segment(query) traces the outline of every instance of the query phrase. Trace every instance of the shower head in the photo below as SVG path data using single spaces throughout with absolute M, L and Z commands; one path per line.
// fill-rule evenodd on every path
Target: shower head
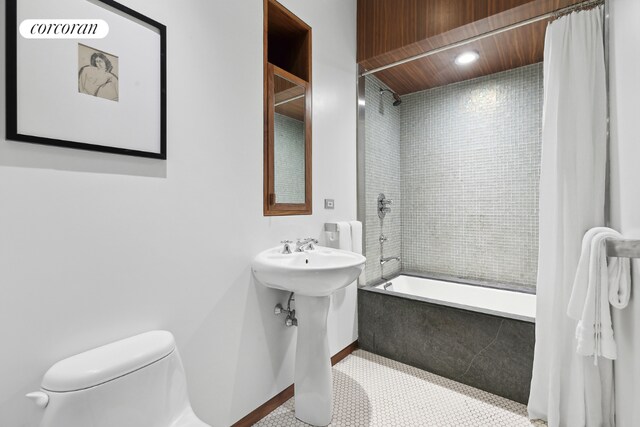
M 386 91 L 392 94 L 392 95 L 394 99 L 393 106 L 399 106 L 402 102 L 402 100 L 398 94 L 394 92 L 389 89 L 383 88 L 379 88 L 380 94 L 382 97 L 382 94 Z

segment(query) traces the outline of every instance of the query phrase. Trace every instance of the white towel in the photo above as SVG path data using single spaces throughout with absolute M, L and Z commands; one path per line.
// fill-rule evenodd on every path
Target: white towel
M 584 356 L 594 356 L 594 363 L 597 364 L 597 358 L 601 356 L 611 360 L 616 359 L 617 353 L 612 327 L 609 303 L 610 295 L 610 287 L 615 290 L 615 304 L 620 305 L 624 303 L 624 299 L 629 287 L 630 278 L 629 259 L 612 258 L 607 267 L 606 244 L 607 238 L 621 238 L 620 233 L 609 228 L 601 227 L 589 229 L 583 238 L 581 253 L 567 312 L 570 317 L 579 321 L 576 329 L 577 353 Z
M 339 236 L 338 237 L 338 248 L 343 250 L 352 251 L 351 238 L 351 233 L 350 224 L 347 222 L 337 222 L 337 227 Z
M 608 268 L 609 292 L 609 301 L 612 306 L 619 309 L 625 308 L 629 304 L 631 290 L 630 261 L 628 258 L 610 258 Z
M 351 228 L 349 222 L 337 222 L 337 232 L 331 232 L 325 231 L 326 246 L 328 247 L 350 251 L 352 251 L 352 247 Z
M 350 221 L 351 237 L 352 251 L 359 254 L 362 254 L 362 223 L 359 221 Z M 365 283 L 365 274 L 363 269 L 363 271 L 358 278 L 358 284 L 362 287 Z
M 359 254 L 362 254 L 362 223 L 358 221 L 349 221 L 350 228 L 351 242 L 352 247 L 352 251 Z

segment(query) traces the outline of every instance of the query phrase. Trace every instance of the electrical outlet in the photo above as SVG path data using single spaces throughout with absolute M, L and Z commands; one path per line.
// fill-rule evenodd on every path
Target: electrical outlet
M 324 205 L 325 209 L 334 209 L 334 199 L 324 199 Z

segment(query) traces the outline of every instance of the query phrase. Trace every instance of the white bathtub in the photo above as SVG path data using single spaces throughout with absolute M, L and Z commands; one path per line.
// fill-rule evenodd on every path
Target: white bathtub
M 379 291 L 442 305 L 530 322 L 535 322 L 536 296 L 532 294 L 450 282 L 404 275 L 399 276 L 375 287 Z

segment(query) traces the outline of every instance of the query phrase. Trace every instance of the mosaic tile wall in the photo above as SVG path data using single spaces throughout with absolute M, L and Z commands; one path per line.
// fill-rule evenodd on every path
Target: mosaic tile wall
M 534 288 L 536 279 L 538 238 L 538 197 L 543 91 L 542 63 L 404 96 L 401 107 L 400 128 L 402 203 L 402 248 L 403 270 L 432 273 L 473 280 L 494 282 Z M 378 135 L 382 130 L 373 130 L 372 135 Z
M 304 122 L 291 118 L 281 114 L 274 113 L 274 157 L 275 169 L 274 184 L 277 203 L 304 203 L 305 199 L 305 152 L 304 129 Z
M 399 262 L 391 261 L 382 266 L 379 261 L 380 257 L 401 256 L 401 212 L 402 208 L 400 162 L 400 107 L 394 107 L 392 95 L 388 92 L 380 96 L 379 87 L 387 87 L 373 76 L 367 76 L 365 82 L 365 130 L 366 134 L 365 165 L 366 182 L 365 187 L 366 218 L 365 223 L 366 264 L 365 268 L 367 284 L 379 280 L 383 272 L 385 277 L 390 277 L 400 272 L 401 266 Z M 377 196 L 383 192 L 387 198 L 392 200 L 391 210 L 381 222 L 377 214 Z M 382 232 L 389 239 L 384 244 L 382 254 L 379 238 Z

